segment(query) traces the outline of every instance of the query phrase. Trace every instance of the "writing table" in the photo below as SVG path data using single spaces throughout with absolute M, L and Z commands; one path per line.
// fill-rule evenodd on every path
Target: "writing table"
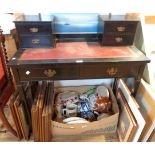
M 27 49 L 21 49 L 17 51 L 10 61 L 9 65 L 12 69 L 19 92 L 20 97 L 23 103 L 26 110 L 27 120 L 31 124 L 30 110 L 29 112 L 28 107 L 24 86 L 24 82 L 32 81 L 49 80 L 55 81 L 56 80 L 64 80 L 87 79 L 91 79 L 114 78 L 125 78 L 134 77 L 135 81 L 134 89 L 132 93 L 135 96 L 146 64 L 150 61 L 143 53 L 133 46 L 114 46 L 102 47 L 96 42 L 65 42 L 61 43 L 57 43 L 56 48 L 41 48 L 35 49 L 31 48 Z

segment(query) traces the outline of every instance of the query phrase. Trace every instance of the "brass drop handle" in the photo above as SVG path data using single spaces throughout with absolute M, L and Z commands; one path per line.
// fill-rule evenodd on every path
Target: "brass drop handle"
M 105 71 L 107 72 L 109 76 L 113 76 L 116 75 L 117 71 L 118 73 L 118 69 L 116 67 L 112 67 L 110 68 L 109 68 Z
M 32 44 L 39 44 L 40 42 L 40 40 L 38 39 L 32 39 Z
M 121 26 L 119 26 L 118 28 L 117 26 L 117 31 L 122 32 L 126 31 L 125 30 L 125 27 Z
M 34 27 L 30 28 L 29 27 L 29 31 L 33 33 L 36 33 L 40 30 L 38 28 Z
M 48 70 L 44 70 L 44 74 L 48 77 L 53 77 L 56 73 L 56 71 L 52 69 L 46 69 Z
M 121 37 L 116 37 L 115 40 L 117 43 L 123 42 L 123 38 Z

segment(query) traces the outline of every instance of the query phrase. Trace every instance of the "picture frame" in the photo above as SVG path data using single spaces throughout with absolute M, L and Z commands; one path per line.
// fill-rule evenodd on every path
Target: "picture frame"
M 118 88 L 117 95 L 117 100 L 119 105 L 120 111 L 120 116 L 118 124 L 118 136 L 120 140 L 120 141 L 124 142 L 128 142 L 132 141 L 137 128 L 137 124 L 133 114 L 130 109 L 126 100 L 121 90 L 121 89 Z

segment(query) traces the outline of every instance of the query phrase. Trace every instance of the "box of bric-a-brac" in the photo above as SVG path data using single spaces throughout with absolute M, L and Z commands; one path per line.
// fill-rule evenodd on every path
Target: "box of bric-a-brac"
M 89 137 L 99 135 L 108 135 L 116 133 L 119 115 L 119 110 L 116 99 L 111 88 L 103 85 L 98 85 L 100 86 L 89 86 L 67 87 L 55 87 L 55 92 L 54 107 L 52 119 L 51 123 L 52 127 L 51 129 L 52 137 L 53 138 L 72 138 Z

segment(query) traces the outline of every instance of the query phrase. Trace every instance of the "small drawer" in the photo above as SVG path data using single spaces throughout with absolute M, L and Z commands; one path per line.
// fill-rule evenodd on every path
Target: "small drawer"
M 135 22 L 131 21 L 133 22 L 121 21 L 108 21 L 110 22 L 105 22 L 104 27 L 104 33 L 120 33 L 120 34 L 124 33 L 129 34 L 133 33 L 133 35 L 136 31 L 137 26 L 138 22 L 137 21 Z
M 103 45 L 115 45 L 113 46 L 122 45 L 132 45 L 133 44 L 134 36 L 135 35 L 116 35 L 106 34 L 104 35 L 103 36 Z
M 72 65 L 73 66 L 64 64 L 62 67 L 57 66 L 53 66 L 51 65 L 47 67 L 48 66 L 37 67 L 25 68 L 21 68 L 19 69 L 20 79 L 21 81 L 34 80 L 61 80 L 77 78 L 79 77 L 79 70 L 76 66 Z
M 23 48 L 40 48 L 53 47 L 52 42 L 52 36 L 48 35 L 41 35 L 43 36 L 37 35 L 21 35 L 20 38 L 20 47 Z
M 52 25 L 51 27 L 52 23 L 50 22 L 17 22 L 19 23 L 15 23 L 18 34 L 47 34 L 52 33 Z

